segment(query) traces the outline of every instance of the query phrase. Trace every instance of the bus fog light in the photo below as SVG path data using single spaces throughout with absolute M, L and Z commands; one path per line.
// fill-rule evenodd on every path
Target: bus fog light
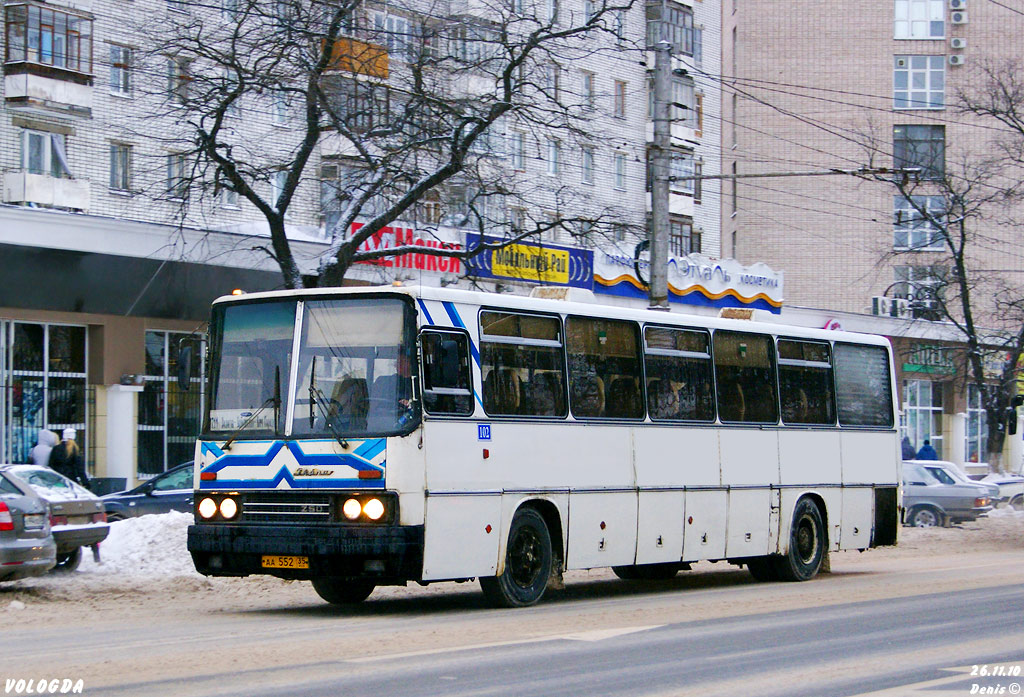
M 216 502 L 211 498 L 203 498 L 198 505 L 198 511 L 200 516 L 205 519 L 210 519 L 216 514 L 217 508 Z
M 367 501 L 364 506 L 363 509 L 364 514 L 371 520 L 379 520 L 384 515 L 385 509 L 384 504 L 378 499 L 374 498 Z
M 238 512 L 238 506 L 236 502 L 233 498 L 226 498 L 221 501 L 219 509 L 222 516 L 226 519 L 234 518 Z
M 351 498 L 346 500 L 343 506 L 342 510 L 345 517 L 350 520 L 354 520 L 358 518 L 362 510 L 362 507 L 358 499 Z

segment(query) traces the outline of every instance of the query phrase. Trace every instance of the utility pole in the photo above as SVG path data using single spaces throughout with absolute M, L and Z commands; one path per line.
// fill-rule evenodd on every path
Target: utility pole
M 670 174 L 669 169 L 671 142 L 671 44 L 664 40 L 655 44 L 653 138 L 653 145 L 650 156 L 653 176 L 652 189 L 652 223 L 649 235 L 650 261 L 649 309 L 669 311 L 668 296 L 667 270 L 668 263 Z

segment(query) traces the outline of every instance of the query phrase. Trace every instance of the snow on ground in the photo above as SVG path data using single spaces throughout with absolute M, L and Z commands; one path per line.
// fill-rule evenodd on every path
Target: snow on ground
M 84 554 L 78 575 L 95 574 L 102 575 L 117 574 L 120 578 L 135 577 L 149 577 L 198 576 L 187 549 L 187 528 L 193 521 L 192 513 L 170 512 L 165 514 L 142 516 L 112 523 L 108 537 L 100 546 L 101 562 L 97 564 L 90 553 Z

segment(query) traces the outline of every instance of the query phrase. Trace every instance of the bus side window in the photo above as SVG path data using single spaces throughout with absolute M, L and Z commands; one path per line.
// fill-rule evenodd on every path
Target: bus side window
M 842 426 L 858 426 L 893 427 L 893 409 L 888 350 L 878 346 L 863 346 L 837 343 L 834 348 L 836 393 L 839 421 Z
M 423 330 L 421 334 L 423 397 L 424 408 L 428 413 L 466 415 L 471 414 L 473 410 L 468 338 L 464 333 L 450 331 Z
M 566 414 L 566 407 L 562 329 L 560 317 L 482 310 L 480 314 L 480 360 L 483 377 L 482 397 L 485 413 L 494 416 L 533 416 L 563 418 Z
M 649 325 L 644 328 L 644 356 L 647 381 L 647 406 L 652 420 L 714 422 L 715 414 L 713 369 L 710 350 L 710 336 L 707 331 L 653 326 Z
M 714 333 L 713 342 L 720 419 L 725 422 L 778 423 L 778 401 L 776 392 L 774 343 L 771 336 L 719 330 Z
M 633 322 L 600 318 L 570 317 L 566 320 L 566 346 L 569 358 L 571 410 L 575 417 L 597 417 L 643 419 L 645 411 L 641 389 L 641 368 L 639 346 L 639 327 Z
M 835 411 L 833 393 L 833 375 L 830 348 L 827 343 L 780 339 L 777 343 L 781 410 L 783 422 L 789 424 L 835 424 Z

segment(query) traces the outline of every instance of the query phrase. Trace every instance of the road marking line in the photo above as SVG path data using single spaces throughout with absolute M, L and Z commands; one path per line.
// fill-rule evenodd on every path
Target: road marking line
M 605 629 L 559 635 L 546 636 L 525 639 L 432 649 L 402 653 L 346 659 L 350 663 L 369 663 L 397 659 L 468 651 L 562 640 L 594 642 L 658 628 L 666 625 L 650 625 L 645 626 Z

